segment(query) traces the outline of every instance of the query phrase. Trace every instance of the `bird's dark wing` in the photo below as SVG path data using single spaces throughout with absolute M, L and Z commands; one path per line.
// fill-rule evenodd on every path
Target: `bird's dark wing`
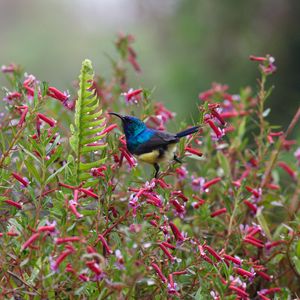
M 175 143 L 179 141 L 179 138 L 175 135 L 167 132 L 155 131 L 154 130 L 154 134 L 146 141 L 144 141 L 134 150 L 133 154 L 139 155 L 141 154 L 148 153 L 154 150 L 159 149 L 165 149 L 167 145 L 171 143 Z

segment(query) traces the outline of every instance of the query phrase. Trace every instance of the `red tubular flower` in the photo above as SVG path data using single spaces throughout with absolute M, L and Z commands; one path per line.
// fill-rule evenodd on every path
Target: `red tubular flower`
M 265 57 L 259 57 L 252 55 L 250 55 L 249 58 L 250 60 L 255 61 L 262 62 L 264 62 L 268 59 Z
M 58 185 L 72 190 L 77 189 L 77 187 L 66 184 L 59 182 Z
M 258 198 L 260 197 L 260 195 L 258 191 L 254 189 L 249 186 L 245 186 L 245 187 L 247 190 L 248 191 L 254 195 L 252 196 L 256 196 L 254 197 Z
M 207 119 L 206 121 L 214 132 L 217 138 L 218 139 L 222 137 L 223 135 L 222 131 L 219 129 L 211 119 Z
M 94 177 L 105 177 L 105 176 L 102 172 L 106 170 L 108 168 L 105 166 L 101 166 L 103 167 L 96 168 L 92 168 L 90 173 L 92 173 L 90 174 Z
M 76 274 L 76 272 L 70 263 L 69 262 L 66 266 L 65 271 L 71 273 Z
M 237 265 L 241 265 L 241 263 L 242 263 L 240 259 L 237 258 L 230 255 L 224 254 L 223 255 L 224 259 L 228 261 L 232 261 L 233 263 Z
M 158 225 L 156 221 L 154 220 L 150 220 L 149 223 L 154 227 L 158 227 Z
M 57 123 L 56 120 L 48 118 L 48 117 L 43 114 L 39 113 L 37 115 L 38 119 L 42 120 L 46 123 L 51 127 L 54 127 L 56 124 Z
M 282 161 L 280 161 L 279 163 L 278 161 L 278 166 L 284 170 L 292 179 L 295 179 L 296 177 L 296 172 L 294 170 L 293 171 L 289 165 Z
M 198 150 L 191 147 L 185 147 L 185 151 L 190 153 L 201 157 L 203 154 L 202 152 Z
M 204 191 L 210 187 L 211 186 L 221 181 L 221 179 L 222 178 L 219 177 L 215 178 L 205 183 L 202 188 Z
M 161 244 L 168 248 L 173 250 L 177 248 L 173 245 L 167 242 L 163 241 Z
M 6 235 L 11 236 L 19 236 L 19 234 L 18 233 L 13 231 L 10 231 L 6 233 L 8 234 Z
M 257 240 L 253 238 L 250 237 L 252 236 L 248 236 L 242 240 L 246 243 L 252 244 L 253 245 L 257 247 L 258 248 L 263 248 L 264 246 L 264 244 L 260 241 Z
M 162 281 L 162 282 L 166 283 L 167 282 L 167 278 L 166 278 L 157 264 L 153 263 L 151 263 L 151 265 L 156 272 L 158 276 L 159 276 Z
M 136 59 L 133 55 L 129 55 L 127 59 L 128 59 L 128 62 L 132 65 L 136 72 L 141 72 L 141 68 Z
M 64 93 L 54 87 L 49 87 L 48 90 L 47 95 L 60 101 L 64 103 L 69 99 L 70 95 L 68 93 Z
M 18 127 L 22 127 L 23 123 L 24 124 L 26 116 L 28 112 L 28 106 L 16 106 L 16 108 L 22 112 L 21 115 L 18 125 Z
M 159 184 L 161 187 L 161 188 L 165 189 L 169 189 L 171 186 L 168 184 L 162 179 L 155 179 L 155 182 Z
M 221 208 L 223 209 L 220 209 L 212 213 L 211 212 L 211 217 L 215 217 L 219 215 L 223 214 L 227 212 L 227 209 L 225 208 Z
M 266 185 L 266 187 L 272 190 L 279 190 L 280 188 L 280 186 L 275 184 L 270 183 Z
M 171 194 L 174 196 L 176 196 L 183 200 L 184 202 L 188 202 L 188 198 L 184 195 L 182 191 L 173 191 Z
M 87 251 L 89 254 L 96 253 L 98 252 L 93 248 L 93 247 L 88 245 L 87 247 Z
M 56 239 L 56 244 L 59 245 L 64 243 L 73 242 L 71 243 L 76 242 L 77 242 L 81 241 L 80 237 L 74 236 L 71 237 L 59 238 Z
M 204 245 L 203 248 L 207 250 L 212 256 L 216 258 L 217 261 L 221 261 L 222 259 L 220 255 L 212 248 L 208 245 Z
M 107 127 L 100 133 L 99 134 L 99 135 L 103 135 L 108 133 L 115 129 L 116 128 L 118 128 L 118 125 L 117 124 L 113 124 Z
M 233 291 L 238 295 L 242 297 L 244 300 L 244 298 L 248 298 L 249 296 L 249 294 L 242 289 L 238 287 L 233 285 L 232 283 L 229 287 L 229 289 Z
M 20 99 L 22 97 L 22 93 L 21 95 L 20 93 L 15 91 L 16 92 L 11 92 L 7 93 L 5 98 L 3 99 L 7 100 L 11 100 L 9 101 L 16 99 Z
M 22 177 L 18 174 L 14 172 L 13 171 L 12 175 L 15 179 L 21 183 L 24 187 L 26 187 L 30 184 L 29 183 L 24 177 Z
M 68 250 L 64 250 L 59 256 L 56 260 L 56 261 L 51 264 L 51 269 L 54 271 L 58 271 L 56 270 L 60 267 L 59 266 L 67 257 L 68 256 L 74 252 L 74 250 L 70 249 L 66 249 Z
M 28 247 L 38 239 L 40 235 L 40 233 L 35 233 L 22 245 L 21 250 L 22 251 Z
M 175 275 L 183 275 L 189 273 L 185 270 L 181 271 L 176 271 L 171 274 Z
M 211 109 L 211 115 L 217 119 L 218 119 L 218 120 L 224 127 L 226 124 L 226 123 L 221 114 L 220 114 L 215 110 L 217 109 Z
M 92 261 L 88 261 L 86 262 L 86 266 L 93 272 L 97 275 L 101 275 L 102 273 L 102 271 L 98 265 L 93 259 Z
M 18 66 L 14 64 L 8 64 L 10 65 L 5 66 L 7 65 L 2 65 L 1 68 L 1 72 L 6 73 L 14 73 L 18 68 Z
M 113 252 L 110 248 L 106 240 L 103 235 L 99 234 L 98 237 L 97 242 L 100 240 L 102 244 L 104 249 L 105 249 L 108 254 L 112 254 Z
M 88 196 L 92 197 L 96 199 L 98 199 L 98 195 L 94 193 L 90 190 L 82 188 L 80 188 L 79 191 L 82 192 Z
M 270 288 L 263 291 L 263 294 L 266 295 L 278 292 L 281 292 L 281 288 L 277 287 L 273 287 L 275 288 Z
M 169 222 L 169 225 L 173 233 L 176 240 L 182 242 L 185 240 L 183 236 L 177 227 L 173 222 Z
M 234 271 L 238 274 L 245 277 L 252 278 L 255 276 L 255 273 L 250 272 L 241 268 L 234 268 Z
M 38 232 L 54 232 L 56 229 L 55 225 L 48 225 L 46 226 L 42 226 L 38 228 Z
M 254 226 L 250 227 L 247 231 L 247 237 L 251 236 L 255 236 L 254 235 L 261 232 L 262 230 L 260 226 Z
M 130 89 L 128 92 L 121 94 L 124 95 L 126 102 L 137 101 L 137 98 L 136 97 L 142 93 L 143 89 L 135 89 L 137 90 Z
M 265 244 L 266 249 L 268 250 L 272 249 L 272 248 L 277 246 L 283 243 L 285 243 L 285 241 L 283 240 L 279 240 L 277 241 L 276 241 L 268 243 Z
M 175 259 L 166 247 L 162 244 L 158 244 L 158 245 L 166 255 L 171 261 L 174 261 Z
M 83 217 L 83 215 L 78 212 L 76 206 L 75 202 L 74 204 L 72 203 L 71 205 L 70 203 L 68 207 L 72 213 L 77 217 L 75 218 L 79 218 L 78 219 Z
M 170 202 L 174 207 L 177 213 L 180 214 L 184 214 L 185 212 L 185 207 L 180 204 L 176 199 L 172 199 L 171 201 L 170 199 Z
M 254 214 L 256 214 L 257 210 L 257 209 L 256 205 L 247 200 L 245 200 L 243 201 Z
M 271 300 L 271 299 L 267 297 L 262 294 L 260 294 L 258 293 L 259 296 L 261 300 Z
M 16 202 L 12 200 L 5 200 L 3 201 L 9 205 L 16 207 L 18 209 L 22 209 L 22 204 L 18 202 Z
M 266 273 L 261 271 L 256 271 L 257 275 L 258 275 L 264 279 L 268 281 L 272 281 L 272 277 Z
M 134 159 L 125 148 L 122 147 L 120 148 L 119 149 L 127 161 L 130 167 L 135 167 L 136 165 L 136 163 Z

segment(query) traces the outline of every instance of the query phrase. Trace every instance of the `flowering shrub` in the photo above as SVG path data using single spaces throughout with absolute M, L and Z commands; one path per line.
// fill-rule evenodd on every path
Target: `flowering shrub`
M 176 117 L 164 105 L 153 101 L 151 91 L 140 87 L 129 88 L 127 78 L 127 63 L 137 72 L 141 71 L 133 45 L 133 36 L 119 36 L 116 45 L 119 57 L 112 61 L 113 77 L 109 80 L 94 75 L 90 60 L 83 61 L 79 80 L 73 87 L 79 92 L 64 92 L 23 72 L 18 65 L 3 66 L 2 71 L 10 83 L 10 88 L 5 90 L 0 122 L 1 133 L 0 182 L 0 205 L 1 297 L 21 299 L 72 299 L 76 297 L 87 299 L 287 299 L 299 295 L 300 261 L 299 218 L 299 176 L 300 154 L 290 135 L 300 117 L 299 109 L 286 131 L 271 125 L 265 120 L 270 110 L 265 106 L 272 89 L 267 87 L 267 80 L 276 70 L 273 57 L 249 57 L 259 64 L 260 76 L 257 94 L 249 88 L 242 89 L 240 94 L 230 94 L 228 86 L 214 83 L 210 90 L 200 93 L 198 103 L 199 113 L 195 123 L 201 127 L 198 133 L 180 140 L 177 155 L 184 163 L 173 162 L 163 167 L 159 177 L 154 180 L 151 168 L 137 162 L 128 151 L 122 129 L 107 113 L 113 111 L 124 114 L 134 114 L 146 122 L 147 126 L 165 131 L 167 123 Z M 188 127 L 176 119 L 178 132 Z M 287 150 L 294 152 L 294 156 L 286 154 Z

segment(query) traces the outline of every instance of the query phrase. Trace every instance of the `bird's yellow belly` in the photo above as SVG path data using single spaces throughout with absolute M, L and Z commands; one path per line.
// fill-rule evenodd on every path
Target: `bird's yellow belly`
M 176 152 L 177 146 L 176 144 L 169 144 L 163 154 L 161 156 L 159 150 L 153 150 L 152 152 L 146 153 L 139 155 L 136 156 L 137 159 L 144 162 L 151 164 L 159 163 L 164 162 L 168 162 L 172 160 L 173 160 L 175 152 Z

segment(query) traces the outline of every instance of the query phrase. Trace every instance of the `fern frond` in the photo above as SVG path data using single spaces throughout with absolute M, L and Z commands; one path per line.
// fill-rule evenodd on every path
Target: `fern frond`
M 101 134 L 105 127 L 105 118 L 102 117 L 102 111 L 99 106 L 99 101 L 92 87 L 94 75 L 92 65 L 90 60 L 84 60 L 79 78 L 79 86 L 78 97 L 75 108 L 75 124 L 70 126 L 72 135 L 70 139 L 70 144 L 75 154 L 75 166 L 76 182 L 78 185 L 80 181 L 84 180 L 93 182 L 92 177 L 90 174 L 90 169 L 96 167 L 105 162 L 106 158 L 102 156 L 95 155 L 96 152 L 103 151 L 107 145 L 100 141 L 105 137 L 105 134 Z M 94 160 L 96 156 L 98 159 Z

